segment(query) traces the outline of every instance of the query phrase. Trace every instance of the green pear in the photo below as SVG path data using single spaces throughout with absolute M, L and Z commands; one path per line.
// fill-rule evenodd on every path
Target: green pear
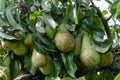
M 73 50 L 75 43 L 74 37 L 69 33 L 65 27 L 64 23 L 62 23 L 59 27 L 55 36 L 55 42 L 56 46 L 60 51 L 65 52 L 71 52 L 69 51 Z
M 28 50 L 27 46 L 25 45 L 21 42 L 20 42 L 17 47 L 13 50 L 15 54 L 19 56 L 23 56 L 27 54 Z
M 79 33 L 75 39 L 75 46 L 73 50 L 73 54 L 76 56 L 80 55 L 82 43 L 82 35 L 84 34 L 80 33 Z
M 24 40 L 24 44 L 29 47 L 35 46 L 34 45 L 34 41 L 31 33 L 26 33 Z
M 3 39 L 2 41 L 1 39 L 1 44 L 4 49 L 5 50 L 10 51 L 14 49 L 18 44 L 18 41 L 10 40 Z
M 89 35 L 86 33 L 85 32 L 83 38 L 82 42 L 82 46 L 81 51 L 80 58 L 83 64 L 87 67 L 94 67 L 98 65 L 100 61 L 100 55 L 97 51 L 96 53 L 96 50 L 92 47 Z
M 101 57 L 99 65 L 102 66 L 106 67 L 104 66 L 110 66 L 112 64 L 113 60 L 113 56 L 112 52 L 106 52 L 108 53 L 100 54 L 100 58 Z
M 48 55 L 47 57 L 47 61 L 46 65 L 45 65 L 41 67 L 39 67 L 39 70 L 45 75 L 49 75 L 53 73 L 53 67 L 52 60 Z
M 46 35 L 51 39 L 53 39 L 55 36 L 56 32 L 56 28 L 53 28 L 49 26 L 46 26 Z
M 47 61 L 46 55 L 44 55 L 38 52 L 37 50 L 33 49 L 32 56 L 32 62 L 36 67 L 40 67 L 45 65 Z

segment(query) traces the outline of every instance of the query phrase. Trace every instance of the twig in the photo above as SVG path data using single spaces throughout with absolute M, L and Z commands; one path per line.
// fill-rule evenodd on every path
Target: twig
M 112 15 L 111 15 L 105 20 L 109 21 L 112 17 Z
M 14 80 L 18 80 L 27 79 L 33 76 L 32 74 L 24 74 L 26 75 L 22 75 L 20 76 L 15 78 Z
M 106 33 L 108 38 L 112 37 L 111 36 L 110 30 L 108 24 L 108 20 L 104 18 L 99 8 L 95 6 L 95 5 L 92 0 L 90 0 L 92 4 L 92 7 L 96 9 L 97 10 L 97 14 L 103 23 Z

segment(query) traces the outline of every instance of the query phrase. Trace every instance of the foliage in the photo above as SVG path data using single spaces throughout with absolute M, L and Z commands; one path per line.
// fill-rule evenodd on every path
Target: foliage
M 91 1 L 93 0 L 0 0 L 0 38 L 1 42 L 0 47 L 0 70 L 4 71 L 0 73 L 0 79 L 3 78 L 7 76 L 9 79 L 7 80 L 14 80 L 12 79 L 22 78 L 26 79 L 27 78 L 33 80 L 108 80 L 106 79 L 113 80 L 114 78 L 117 80 L 118 76 L 116 79 L 115 77 L 119 75 L 120 67 L 120 55 L 119 57 L 120 51 L 120 44 L 119 46 L 120 38 L 120 24 L 116 22 L 120 22 L 120 1 L 118 0 L 109 1 L 111 0 L 104 0 L 109 4 L 109 8 L 108 11 L 104 10 L 102 11 L 97 7 L 95 6 L 94 1 L 96 1 L 100 1 L 98 0 Z M 111 65 L 103 67 L 98 64 L 96 66 L 92 67 L 88 67 L 83 64 L 85 63 L 81 61 L 80 54 L 82 53 L 78 53 L 78 55 L 74 55 L 74 48 L 70 51 L 66 52 L 59 50 L 56 46 L 55 40 L 56 34 L 59 30 L 59 26 L 64 23 L 64 28 L 67 29 L 61 33 L 66 32 L 68 33 L 65 36 L 61 36 L 60 39 L 64 39 L 61 37 L 66 37 L 67 35 L 68 34 L 74 38 L 75 39 L 80 33 L 80 36 L 78 40 L 78 45 L 73 43 L 74 47 L 78 47 L 79 51 L 78 52 L 81 50 L 83 39 L 83 37 L 85 33 L 89 34 L 88 41 L 84 42 L 85 44 L 90 43 L 88 46 L 90 45 L 91 49 L 95 50 L 97 54 L 98 53 L 101 54 L 105 54 L 108 52 L 112 52 L 113 56 L 113 61 Z M 35 66 L 32 62 L 31 58 L 33 53 L 34 48 L 40 54 L 46 56 L 47 63 L 42 66 L 42 68 L 48 65 L 49 69 L 43 68 L 50 71 L 47 72 L 44 70 L 45 73 L 49 73 L 50 74 L 45 74 L 40 71 L 39 67 Z M 11 49 L 11 47 L 13 43 L 18 43 L 14 48 L 14 49 L 6 50 L 5 48 L 9 49 L 9 45 Z M 20 77 L 17 77 L 22 70 L 26 73 Z M 109 25 L 109 20 L 113 20 L 114 25 Z M 2 41 L 4 41 L 5 40 L 9 41 L 6 43 L 3 44 L 8 46 L 3 46 Z M 18 46 L 21 44 L 25 47 L 24 49 L 20 47 Z M 63 44 L 61 43 L 65 40 L 60 40 L 59 44 Z M 23 76 L 26 74 L 31 74 L 31 76 Z M 108 17 L 105 16 L 110 13 L 111 15 Z M 16 55 L 15 52 L 19 52 L 16 54 L 23 54 L 21 55 Z M 7 59 L 6 56 L 10 56 L 10 59 Z M 20 48 L 15 51 L 15 47 L 16 48 Z M 31 34 L 28 37 L 27 34 Z M 65 41 L 69 43 L 69 40 Z M 9 62 L 10 63 L 5 63 L 5 62 Z M 49 31 L 47 30 L 50 29 Z M 10 74 L 10 78 L 9 77 Z

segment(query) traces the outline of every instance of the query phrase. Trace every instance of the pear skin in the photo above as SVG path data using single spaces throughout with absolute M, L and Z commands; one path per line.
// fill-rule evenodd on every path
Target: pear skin
M 55 42 L 56 46 L 60 51 L 65 52 L 69 52 L 73 50 L 75 43 L 74 37 L 66 30 L 63 23 L 59 26 L 59 27 L 55 36 Z
M 45 65 L 47 61 L 46 55 L 44 55 L 40 53 L 34 49 L 32 53 L 32 62 L 36 67 L 40 67 Z
M 98 66 L 98 65 L 100 61 L 100 54 L 97 52 L 96 51 L 92 46 L 91 43 L 90 38 L 87 33 L 84 33 L 83 39 L 82 42 L 82 46 L 81 51 L 80 58 L 83 64 L 87 67 L 94 67 Z
M 52 61 L 50 57 L 48 55 L 47 57 L 47 61 L 46 65 L 45 65 L 41 67 L 39 67 L 39 70 L 45 75 L 49 75 L 53 73 L 53 66 L 51 62 Z
M 99 65 L 105 67 L 106 66 L 110 66 L 112 64 L 113 60 L 113 56 L 112 52 L 108 52 L 103 54 L 101 53 L 100 55 L 101 59 Z
M 20 42 L 17 47 L 13 50 L 15 54 L 19 56 L 23 56 L 27 54 L 28 50 L 27 46 L 25 45 L 21 42 Z

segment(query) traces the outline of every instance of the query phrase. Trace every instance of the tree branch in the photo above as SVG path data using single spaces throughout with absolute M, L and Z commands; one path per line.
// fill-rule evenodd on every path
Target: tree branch
M 92 4 L 92 7 L 96 9 L 98 17 L 100 18 L 103 23 L 106 33 L 108 38 L 112 37 L 111 36 L 110 30 L 108 24 L 108 20 L 104 18 L 104 17 L 101 12 L 99 8 L 97 7 L 96 6 L 93 2 L 94 1 L 90 0 Z
M 27 79 L 33 76 L 32 74 L 24 74 L 26 75 L 22 75 L 20 76 L 15 78 L 14 80 L 18 80 Z
M 112 15 L 111 15 L 105 20 L 109 21 L 112 17 Z

